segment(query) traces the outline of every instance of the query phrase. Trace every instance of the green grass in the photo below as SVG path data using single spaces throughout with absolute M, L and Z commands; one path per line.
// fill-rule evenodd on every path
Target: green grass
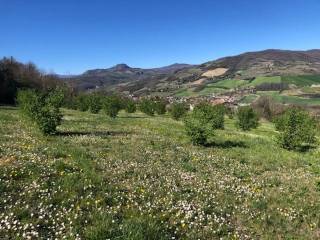
M 166 116 L 148 117 L 140 113 L 130 114 L 121 113 L 119 118 L 111 119 L 101 113 L 96 115 L 68 110 L 63 111 L 65 115 L 63 123 L 59 128 L 59 135 L 44 137 L 29 123 L 20 117 L 16 109 L 1 107 L 0 115 L 0 239 L 21 239 L 24 234 L 35 239 L 76 239 L 77 234 L 82 239 L 181 239 L 313 239 L 319 238 L 320 220 L 320 165 L 319 158 L 320 149 L 316 148 L 304 153 L 290 152 L 279 148 L 275 142 L 277 134 L 272 124 L 263 121 L 259 128 L 249 132 L 238 131 L 234 126 L 234 120 L 226 119 L 225 130 L 217 130 L 211 141 L 211 147 L 202 147 L 192 146 L 184 131 L 183 123 L 174 121 Z
M 281 83 L 281 77 L 279 76 L 268 77 L 264 77 L 261 76 L 256 78 L 246 86 L 256 86 L 260 85 L 264 83 Z
M 289 84 L 293 84 L 299 87 L 310 86 L 314 84 L 320 84 L 320 75 L 305 75 L 301 76 L 283 76 L 282 78 L 282 82 L 285 83 Z
M 175 95 L 178 97 L 182 97 L 199 96 L 206 96 L 214 94 L 223 93 L 231 89 L 233 89 L 241 86 L 248 82 L 248 81 L 243 80 L 231 79 L 227 79 L 214 83 L 210 83 L 205 86 L 201 91 L 197 92 L 195 92 L 192 88 L 179 90 Z
M 320 98 L 307 98 L 296 96 L 291 96 L 281 95 L 279 92 L 275 91 L 262 91 L 257 93 L 257 94 L 263 96 L 270 96 L 277 102 L 286 104 L 305 105 L 312 106 L 316 106 L 320 104 Z
M 241 100 L 241 104 L 242 103 L 248 104 L 253 102 L 260 96 L 255 94 L 251 94 L 246 96 Z
M 208 84 L 208 87 L 213 87 L 229 89 L 233 89 L 241 86 L 247 83 L 249 81 L 244 80 L 232 79 L 224 79 L 226 80 L 222 80 L 215 83 Z
M 196 94 L 197 93 L 193 92 L 193 90 L 189 88 L 190 89 L 182 89 L 176 92 L 175 96 L 180 97 L 186 97 L 195 96 Z

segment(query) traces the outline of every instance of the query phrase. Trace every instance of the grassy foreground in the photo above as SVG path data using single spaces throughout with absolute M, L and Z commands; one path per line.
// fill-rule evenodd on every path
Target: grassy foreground
M 42 137 L 31 124 L 22 119 L 15 108 L 1 107 L 0 112 L 0 239 L 183 239 L 320 239 L 320 148 L 304 153 L 291 152 L 278 148 L 274 140 L 276 133 L 270 123 L 264 123 L 257 129 L 251 132 L 243 133 L 235 129 L 233 120 L 227 120 L 225 130 L 217 131 L 210 147 L 196 147 L 191 145 L 185 134 L 182 122 L 176 122 L 167 117 L 148 117 L 139 113 L 128 115 L 122 112 L 118 119 L 110 119 L 103 114 L 96 115 L 74 111 L 64 110 L 65 118 L 57 136 Z

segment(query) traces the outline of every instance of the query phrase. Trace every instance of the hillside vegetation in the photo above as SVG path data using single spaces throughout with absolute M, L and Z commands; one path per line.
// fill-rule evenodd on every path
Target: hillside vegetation
M 193 146 L 186 135 L 182 122 L 172 120 L 167 115 L 151 117 L 141 113 L 130 114 L 121 112 L 118 118 L 112 119 L 102 113 L 96 114 L 62 109 L 64 117 L 56 135 L 44 137 L 28 121 L 21 117 L 16 108 L 0 107 L 0 239 L 62 239 L 143 239 L 318 239 L 320 226 L 320 148 L 315 148 L 305 152 L 288 151 L 280 148 L 274 140 L 278 134 L 271 123 L 261 122 L 259 127 L 249 132 L 241 132 L 234 127 L 235 120 L 226 119 L 225 130 L 217 130 L 215 135 L 207 147 Z

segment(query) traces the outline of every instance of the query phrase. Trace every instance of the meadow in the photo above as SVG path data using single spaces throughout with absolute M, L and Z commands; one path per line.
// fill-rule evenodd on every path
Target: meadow
M 118 118 L 112 119 L 102 113 L 96 114 L 63 109 L 64 118 L 57 134 L 52 136 L 44 136 L 13 107 L 0 107 L 0 239 L 181 239 L 320 239 L 320 148 L 314 148 L 304 152 L 289 151 L 279 148 L 275 140 L 278 134 L 271 123 L 262 121 L 257 129 L 247 132 L 240 131 L 234 127 L 234 120 L 226 118 L 225 129 L 216 131 L 208 146 L 204 147 L 192 145 L 186 135 L 182 121 L 173 121 L 168 115 L 149 117 L 139 112 L 132 114 L 121 112 Z

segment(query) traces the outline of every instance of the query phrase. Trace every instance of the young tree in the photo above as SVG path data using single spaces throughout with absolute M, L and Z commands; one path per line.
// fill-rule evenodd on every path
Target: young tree
M 241 107 L 238 109 L 237 116 L 236 126 L 242 130 L 244 131 L 248 131 L 252 129 L 257 128 L 259 124 L 259 120 L 258 116 L 251 107 L 247 106 L 243 107 Z
M 179 120 L 183 117 L 184 117 L 187 112 L 188 112 L 188 108 L 187 108 L 186 104 L 182 103 L 174 103 L 170 106 L 169 110 L 171 117 L 175 120 Z
M 91 113 L 95 114 L 99 113 L 99 112 L 102 108 L 102 96 L 101 96 L 97 94 L 92 94 L 88 96 L 88 106 Z
M 119 96 L 113 95 L 114 96 L 110 96 L 106 97 L 103 103 L 103 108 L 107 115 L 112 118 L 115 118 L 118 114 L 122 107 L 122 102 Z
M 207 103 L 201 103 L 200 105 L 196 106 L 190 115 L 185 118 L 185 126 L 187 134 L 191 139 L 192 143 L 198 145 L 204 145 L 208 143 L 208 138 L 214 134 L 214 130 L 223 127 L 224 123 L 223 117 L 221 118 L 222 113 L 221 108 L 216 107 L 212 106 Z
M 222 104 L 217 105 L 213 106 L 214 120 L 215 124 L 215 128 L 218 129 L 224 129 L 224 118 L 226 110 L 225 111 L 225 106 Z
M 166 102 L 164 100 L 160 99 L 161 100 L 158 100 L 154 102 L 155 112 L 159 115 L 164 115 L 166 112 Z
M 17 101 L 23 113 L 36 123 L 39 128 L 43 134 L 48 135 L 56 133 L 56 127 L 61 124 L 62 116 L 59 108 L 60 108 L 63 102 L 63 95 L 62 91 L 56 90 L 45 93 L 37 92 L 33 90 L 22 90 L 18 92 Z
M 284 114 L 277 119 L 277 125 L 276 123 L 277 128 L 280 132 L 278 139 L 281 146 L 286 149 L 291 150 L 301 150 L 305 146 L 310 146 L 316 142 L 316 131 L 317 127 L 316 120 L 312 117 L 305 111 L 296 108 L 292 108 L 287 110 Z
M 124 100 L 124 108 L 127 113 L 132 113 L 136 112 L 136 105 L 135 101 L 129 98 L 128 98 Z
M 150 99 L 145 98 L 141 100 L 139 106 L 140 111 L 150 116 L 153 116 L 155 112 L 155 105 L 154 101 L 153 101 Z
M 88 110 L 89 109 L 89 105 L 88 96 L 85 94 L 80 94 L 76 97 L 76 101 L 77 109 L 84 112 Z

